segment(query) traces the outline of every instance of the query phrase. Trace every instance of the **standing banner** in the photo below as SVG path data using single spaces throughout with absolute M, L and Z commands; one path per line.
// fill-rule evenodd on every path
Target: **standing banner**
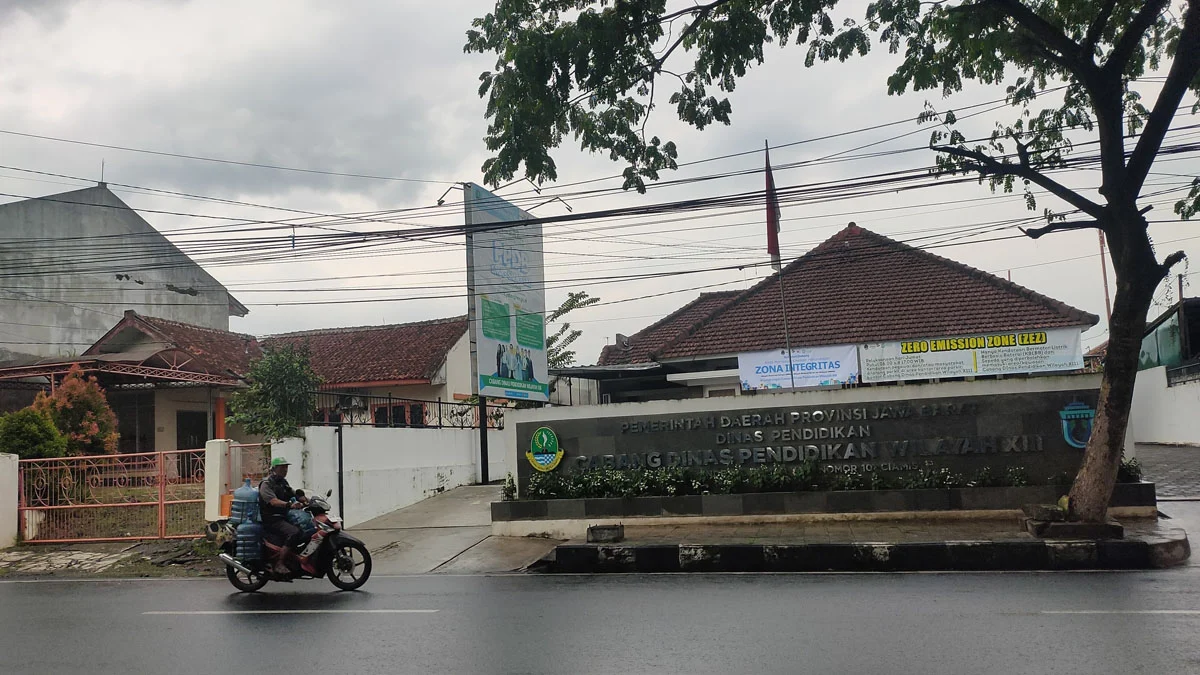
M 862 380 L 867 383 L 959 377 L 1077 370 L 1083 367 L 1083 358 L 1080 327 L 987 334 L 976 334 L 939 338 L 865 344 L 859 347 L 859 360 L 862 371 Z
M 476 185 L 464 184 L 464 205 L 467 228 L 467 277 L 469 301 L 469 321 L 472 340 L 472 365 L 477 393 L 484 396 L 525 399 L 546 402 L 549 397 L 549 381 L 545 339 L 545 302 L 542 227 L 540 223 L 489 228 L 488 224 L 515 223 L 532 217 L 507 201 Z
M 856 383 L 860 380 L 857 347 L 853 345 L 839 345 L 805 348 L 793 348 L 790 363 L 786 349 L 738 354 L 739 376 L 743 390 L 762 389 L 787 389 L 792 387 L 792 374 L 794 374 L 796 388 L 824 386 Z M 789 374 L 789 363 L 792 370 Z

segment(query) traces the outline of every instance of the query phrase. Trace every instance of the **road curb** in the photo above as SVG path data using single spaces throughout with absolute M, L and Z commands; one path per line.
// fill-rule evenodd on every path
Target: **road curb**
M 955 541 L 920 543 L 827 543 L 771 545 L 757 544 L 719 544 L 713 545 L 667 544 L 625 545 L 569 544 L 559 545 L 545 571 L 571 573 L 787 572 L 1020 571 L 1159 569 L 1181 565 L 1190 557 L 1190 545 L 1185 533 L 1179 531 L 1168 536 L 1107 540 L 1045 540 Z

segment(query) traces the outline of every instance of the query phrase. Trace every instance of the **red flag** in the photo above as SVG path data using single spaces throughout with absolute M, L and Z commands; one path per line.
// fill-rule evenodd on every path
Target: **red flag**
M 778 238 L 778 234 L 780 230 L 780 209 L 769 158 L 769 147 L 766 151 L 766 213 L 767 235 L 767 250 L 772 259 L 772 266 L 777 271 L 781 270 L 780 253 Z

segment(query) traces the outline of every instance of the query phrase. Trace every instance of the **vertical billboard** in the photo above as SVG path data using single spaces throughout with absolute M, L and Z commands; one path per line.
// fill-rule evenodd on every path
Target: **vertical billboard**
M 545 339 L 545 303 L 542 228 L 541 223 L 515 224 L 532 217 L 512 204 L 477 185 L 466 183 L 464 203 L 467 229 L 467 268 L 470 328 L 472 339 L 472 365 L 477 393 L 484 396 L 544 401 L 549 399 L 549 381 Z

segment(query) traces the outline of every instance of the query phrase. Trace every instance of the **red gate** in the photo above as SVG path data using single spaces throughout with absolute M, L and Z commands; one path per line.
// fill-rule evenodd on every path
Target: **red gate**
M 20 461 L 19 513 L 20 533 L 25 541 L 37 543 L 189 538 L 201 536 L 205 525 L 204 504 L 205 449 L 146 453 L 25 460 Z

